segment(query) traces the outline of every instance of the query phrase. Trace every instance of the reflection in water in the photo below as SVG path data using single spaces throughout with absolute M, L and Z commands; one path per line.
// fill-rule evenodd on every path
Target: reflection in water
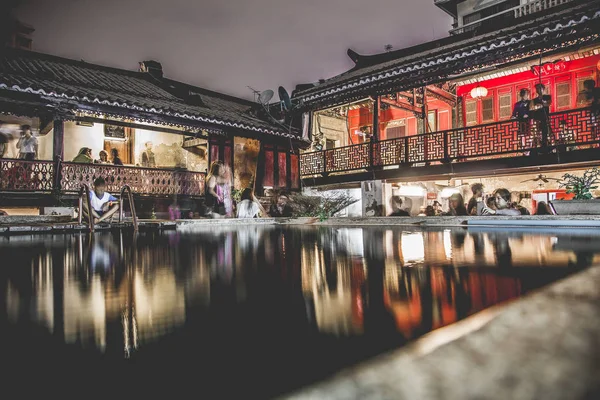
M 0 259 L 12 261 L 0 270 L 0 323 L 26 339 L 33 325 L 74 348 L 89 349 L 121 359 L 141 354 L 153 344 L 174 345 L 166 339 L 180 332 L 189 333 L 182 345 L 188 350 L 209 339 L 208 347 L 220 348 L 213 357 L 230 357 L 229 362 L 238 363 L 244 352 L 223 349 L 249 335 L 256 344 L 262 343 L 261 356 L 276 358 L 281 351 L 272 340 L 294 339 L 294 352 L 282 361 L 291 363 L 308 356 L 318 368 L 302 379 L 316 379 L 343 366 L 400 345 L 427 332 L 452 323 L 485 308 L 516 297 L 600 260 L 594 244 L 597 238 L 497 232 L 469 232 L 463 229 L 412 231 L 378 228 L 328 228 L 302 227 L 286 229 L 263 226 L 250 226 L 181 232 L 150 233 L 137 236 L 124 232 L 73 235 L 0 237 Z M 279 390 L 287 390 L 300 382 L 287 377 Z M 343 340 L 355 338 L 350 346 Z

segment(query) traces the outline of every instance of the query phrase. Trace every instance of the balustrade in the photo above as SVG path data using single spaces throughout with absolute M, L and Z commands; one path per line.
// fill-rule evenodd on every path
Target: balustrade
M 301 154 L 301 173 L 302 177 L 349 171 L 364 170 L 374 167 L 396 166 L 405 164 L 478 160 L 527 154 L 542 147 L 540 121 L 531 120 L 520 122 L 513 119 L 501 122 L 492 123 L 448 130 L 338 148 Z M 556 150 L 588 148 L 597 145 L 600 141 L 600 125 L 597 116 L 589 109 L 579 109 L 550 114 L 549 119 L 549 130 L 548 147 Z
M 50 161 L 28 161 L 17 159 L 0 159 L 0 190 L 5 191 L 26 191 L 30 192 L 41 191 L 51 191 L 53 188 L 54 174 L 54 163 Z
M 124 185 L 129 185 L 134 193 L 144 195 L 167 196 L 173 195 L 204 196 L 205 173 L 196 172 L 155 169 L 96 164 L 69 163 L 59 163 L 60 191 L 67 193 L 78 193 L 82 184 L 92 185 L 94 180 L 100 177 L 104 178 L 107 184 L 107 192 L 118 193 Z M 57 164 L 51 161 L 29 161 L 14 159 L 0 159 L 0 191 L 37 192 L 50 192 L 56 189 L 55 174 L 57 170 Z

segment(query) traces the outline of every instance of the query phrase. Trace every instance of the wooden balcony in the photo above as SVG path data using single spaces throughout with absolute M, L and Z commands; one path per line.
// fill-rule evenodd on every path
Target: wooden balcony
M 332 175 L 359 174 L 363 172 L 395 167 L 401 169 L 438 164 L 453 164 L 510 157 L 522 157 L 537 153 L 542 147 L 542 136 L 539 122 L 532 120 L 522 123 L 515 120 L 498 122 L 375 142 L 366 143 L 302 154 L 300 161 L 301 178 L 326 177 Z M 600 124 L 597 116 L 589 109 L 577 109 L 551 114 L 549 118 L 548 150 L 558 153 L 595 148 L 600 144 Z M 335 183 L 336 177 L 330 177 L 331 183 Z
M 28 161 L 13 159 L 0 159 L 0 192 L 59 192 L 63 194 L 73 194 L 78 193 L 82 183 L 91 185 L 95 179 L 100 177 L 104 178 L 107 184 L 107 191 L 114 194 L 119 193 L 122 186 L 128 184 L 136 195 L 162 197 L 177 195 L 195 197 L 203 197 L 204 193 L 205 174 L 200 172 L 146 168 L 96 164 L 67 163 L 47 161 Z

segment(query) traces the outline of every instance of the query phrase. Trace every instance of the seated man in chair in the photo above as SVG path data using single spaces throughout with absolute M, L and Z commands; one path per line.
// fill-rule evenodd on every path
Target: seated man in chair
M 106 187 L 106 184 L 104 179 L 100 177 L 95 180 L 93 189 L 90 193 L 90 201 L 92 209 L 91 212 L 91 216 L 95 224 L 103 222 L 112 217 L 119 209 L 119 203 L 117 198 L 105 191 Z M 84 202 L 83 205 L 85 214 L 89 216 L 89 213 L 87 209 L 87 202 Z

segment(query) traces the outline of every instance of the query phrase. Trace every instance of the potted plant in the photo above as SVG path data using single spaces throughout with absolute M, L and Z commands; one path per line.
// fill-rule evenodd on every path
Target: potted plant
M 573 200 L 556 200 L 551 202 L 558 215 L 596 215 L 600 214 L 600 199 L 594 199 L 591 190 L 597 189 L 600 182 L 600 169 L 597 167 L 586 170 L 582 176 L 578 176 L 571 174 L 564 174 L 560 183 L 560 188 L 565 188 L 567 193 L 575 195 Z

